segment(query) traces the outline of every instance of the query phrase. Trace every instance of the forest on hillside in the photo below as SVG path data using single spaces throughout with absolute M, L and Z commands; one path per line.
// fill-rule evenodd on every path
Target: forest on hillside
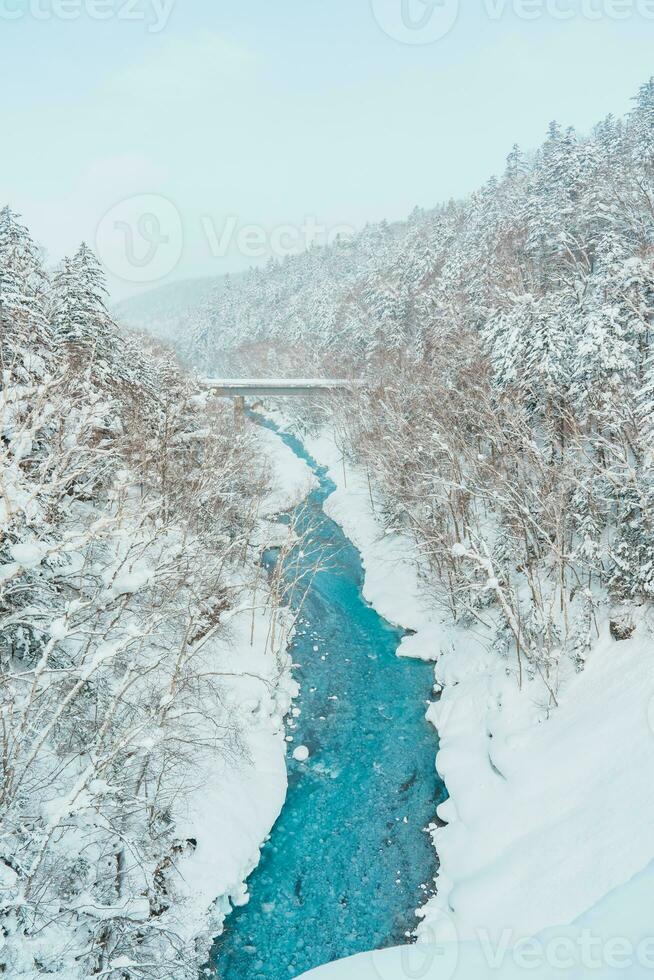
M 86 245 L 50 273 L 25 227 L 8 207 L 0 212 L 0 695 L 0 883 L 3 897 L 0 972 L 8 977 L 62 977 L 194 978 L 226 911 L 195 893 L 188 863 L 200 842 L 185 831 L 187 804 L 209 771 L 247 755 L 244 715 L 233 707 L 224 652 L 235 610 L 249 605 L 258 581 L 261 605 L 267 600 L 252 536 L 268 476 L 253 432 L 236 424 L 230 408 L 208 400 L 172 353 L 120 332 L 107 313 L 102 271 Z M 271 655 L 271 692 L 281 667 Z
M 654 594 L 654 457 L 652 451 L 654 392 L 654 79 L 641 87 L 626 119 L 607 117 L 586 137 L 552 122 L 545 141 L 535 152 L 510 151 L 505 172 L 467 199 L 426 211 L 416 209 L 405 223 L 369 226 L 356 237 L 252 271 L 192 312 L 197 328 L 180 330 L 182 356 L 208 370 L 271 374 L 333 374 L 368 378 L 369 389 L 351 409 L 340 410 L 344 451 L 364 461 L 383 495 L 386 526 L 411 530 L 425 558 L 434 595 L 459 624 L 482 625 L 520 684 L 525 673 L 543 678 L 550 706 L 556 703 L 560 671 L 582 668 L 598 630 L 598 620 L 608 614 L 616 637 L 627 637 Z

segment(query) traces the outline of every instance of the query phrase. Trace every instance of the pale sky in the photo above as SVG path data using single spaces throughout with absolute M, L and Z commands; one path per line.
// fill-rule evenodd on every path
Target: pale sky
M 454 0 L 0 0 L 0 199 L 19 211 L 54 263 L 85 239 L 100 250 L 115 298 L 182 277 L 219 274 L 244 268 L 265 253 L 295 249 L 314 234 L 319 240 L 343 227 L 405 216 L 416 204 L 425 207 L 469 192 L 502 167 L 514 141 L 529 149 L 541 141 L 551 118 L 584 131 L 609 112 L 623 115 L 639 85 L 654 73 L 654 0 L 462 0 L 456 23 Z

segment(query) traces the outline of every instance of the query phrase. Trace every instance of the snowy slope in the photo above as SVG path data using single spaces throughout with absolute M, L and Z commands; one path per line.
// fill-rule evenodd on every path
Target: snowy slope
M 436 844 L 441 860 L 440 894 L 426 916 L 436 908 L 453 909 L 461 935 L 468 938 L 487 928 L 495 936 L 510 927 L 516 938 L 557 924 L 568 924 L 612 890 L 644 868 L 654 857 L 654 835 L 641 814 L 653 811 L 654 789 L 650 776 L 654 762 L 654 737 L 649 716 L 654 695 L 651 635 L 643 622 L 630 642 L 615 643 L 605 625 L 585 671 L 571 678 L 562 688 L 559 706 L 546 721 L 537 703 L 539 688 L 534 683 L 521 691 L 482 655 L 460 646 L 447 654 L 438 665 L 437 676 L 445 687 L 441 702 L 429 714 L 442 735 L 438 766 L 453 799 L 440 810 L 449 825 L 437 834 Z
M 191 322 L 201 304 L 207 301 L 214 292 L 217 294 L 224 282 L 223 277 L 206 277 L 170 283 L 154 289 L 150 289 L 117 303 L 111 311 L 120 325 L 130 329 L 147 331 L 159 339 L 174 343 L 179 341 Z

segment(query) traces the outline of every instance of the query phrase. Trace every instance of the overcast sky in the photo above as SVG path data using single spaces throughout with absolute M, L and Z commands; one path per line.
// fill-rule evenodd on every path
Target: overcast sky
M 367 221 L 405 216 L 415 205 L 426 206 L 466 193 L 500 170 L 514 141 L 529 149 L 540 142 L 552 117 L 585 131 L 607 113 L 624 114 L 637 87 L 654 72 L 654 0 L 521 0 L 462 0 L 459 12 L 451 0 L 353 0 L 0 0 L 0 198 L 21 213 L 53 263 L 84 239 L 101 251 L 115 298 L 177 278 L 237 271 L 271 250 L 277 255 Z

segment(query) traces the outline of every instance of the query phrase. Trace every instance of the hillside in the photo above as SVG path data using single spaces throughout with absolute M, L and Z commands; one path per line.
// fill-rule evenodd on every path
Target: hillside
M 650 192 L 652 85 L 643 86 L 629 119 L 604 119 L 587 138 L 552 122 L 546 142 L 527 157 L 515 146 L 508 158 L 505 172 L 464 201 L 454 201 L 430 211 L 415 210 L 406 223 L 371 225 L 358 235 L 226 281 L 219 295 L 205 300 L 180 332 L 180 350 L 205 368 L 215 369 L 220 361 L 247 361 L 247 367 L 309 372 L 331 365 L 365 365 L 377 372 L 387 361 L 408 358 L 427 366 L 442 337 L 458 329 L 479 333 L 503 321 L 503 330 L 534 331 L 536 319 L 558 316 L 563 331 L 565 317 L 592 317 L 594 341 L 582 353 L 586 359 L 599 357 L 599 336 L 611 343 L 606 355 L 611 373 L 619 370 L 623 329 L 606 322 L 596 300 L 613 281 L 615 290 L 646 280 L 650 244 L 651 199 Z M 545 353 L 558 338 L 555 328 L 546 324 L 540 344 Z M 589 365 L 583 384 L 591 383 L 594 368 Z M 532 315 L 527 303 L 539 304 Z M 561 357 L 576 353 L 562 348 Z
M 179 344 L 182 338 L 182 332 L 193 319 L 196 310 L 201 307 L 212 297 L 217 297 L 224 285 L 224 277 L 205 277 L 164 284 L 157 288 L 145 291 L 115 304 L 110 311 L 120 325 L 128 329 L 148 332 L 158 339 L 168 343 Z
M 286 649 L 291 622 L 269 589 L 259 558 L 267 540 L 283 545 L 287 531 L 271 526 L 267 518 L 301 500 L 309 474 L 283 446 L 239 425 L 229 408 L 209 399 L 180 367 L 172 353 L 119 330 L 107 312 L 102 271 L 85 244 L 48 276 L 27 230 L 8 207 L 0 211 L 0 356 L 4 376 L 0 407 L 0 775 L 2 930 L 0 973 L 15 979 L 85 980 L 92 976 L 189 980 L 197 975 L 233 901 L 243 903 L 244 882 L 283 803 L 286 787 L 284 719 L 295 691 Z

